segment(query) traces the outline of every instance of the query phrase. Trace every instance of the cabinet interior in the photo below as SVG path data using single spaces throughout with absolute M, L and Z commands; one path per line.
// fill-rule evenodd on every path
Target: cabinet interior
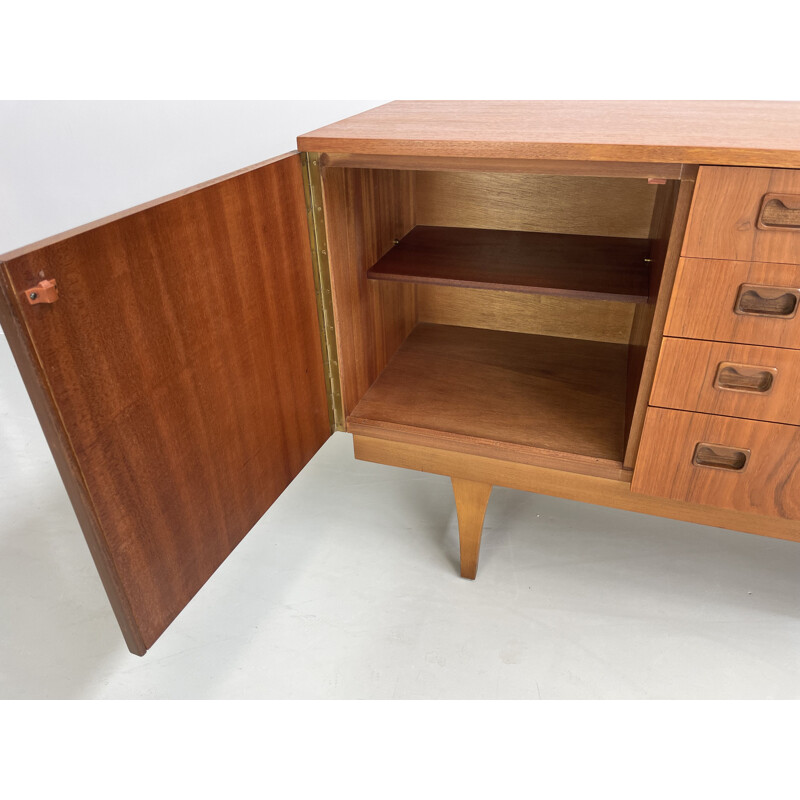
M 343 406 L 349 431 L 375 436 L 611 477 L 621 477 L 677 198 L 678 180 L 652 185 L 646 178 L 371 169 L 324 167 L 322 173 L 332 293 Z

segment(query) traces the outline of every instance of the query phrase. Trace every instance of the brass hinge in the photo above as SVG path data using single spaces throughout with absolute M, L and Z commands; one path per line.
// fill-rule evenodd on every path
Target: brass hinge
M 319 153 L 301 153 L 302 167 L 317 306 L 323 357 L 331 430 L 345 430 L 344 415 L 333 312 L 330 273 L 323 207 Z

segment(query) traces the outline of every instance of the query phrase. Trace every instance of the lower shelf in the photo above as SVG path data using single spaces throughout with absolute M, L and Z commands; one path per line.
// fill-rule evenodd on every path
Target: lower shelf
M 622 477 L 628 349 L 625 345 L 440 325 L 418 324 L 348 418 L 348 430 L 353 433 L 442 448 L 607 477 Z

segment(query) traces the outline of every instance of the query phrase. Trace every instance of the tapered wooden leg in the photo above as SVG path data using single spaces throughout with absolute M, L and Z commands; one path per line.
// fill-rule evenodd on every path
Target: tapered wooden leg
M 454 491 L 459 529 L 461 577 L 474 580 L 477 572 L 483 524 L 488 501 L 492 490 L 491 484 L 456 478 L 451 478 Z

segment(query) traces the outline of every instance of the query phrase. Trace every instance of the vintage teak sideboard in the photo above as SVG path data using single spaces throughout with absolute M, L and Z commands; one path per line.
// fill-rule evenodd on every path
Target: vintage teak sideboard
M 462 576 L 475 578 L 484 513 L 494 484 L 800 542 L 800 103 L 716 102 L 519 102 L 395 102 L 299 137 L 297 151 L 14 252 L 3 258 L 0 314 L 5 331 L 131 652 L 144 653 L 335 429 L 351 432 L 357 458 L 451 476 L 460 530 Z

